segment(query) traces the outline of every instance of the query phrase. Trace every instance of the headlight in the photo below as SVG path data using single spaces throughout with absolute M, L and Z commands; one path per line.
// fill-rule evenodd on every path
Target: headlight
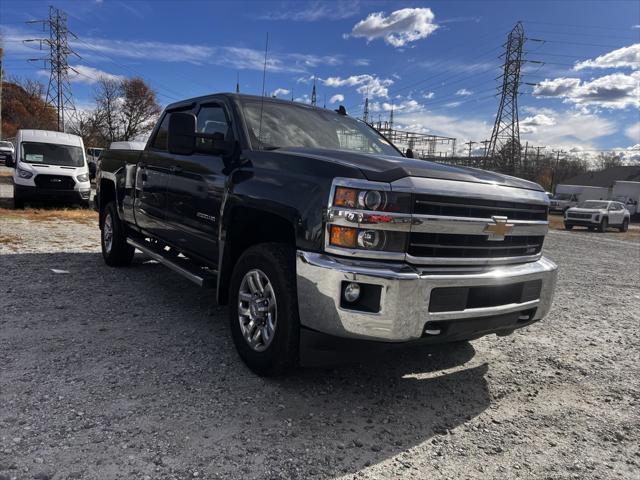
M 24 179 L 28 179 L 32 177 L 34 173 L 24 170 L 18 168 L 17 171 L 19 177 Z
M 354 249 L 393 252 L 404 252 L 406 243 L 406 233 L 402 232 L 367 229 L 330 225 L 330 246 Z
M 335 190 L 333 205 L 336 206 L 362 210 L 392 212 L 410 212 L 410 205 L 411 195 L 407 193 L 361 189 L 338 186 Z
M 87 174 L 81 174 L 76 177 L 79 182 L 88 182 L 89 180 L 89 175 Z

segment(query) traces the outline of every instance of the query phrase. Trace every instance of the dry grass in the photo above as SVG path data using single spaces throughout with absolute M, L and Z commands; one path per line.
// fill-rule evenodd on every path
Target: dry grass
M 20 238 L 14 235 L 6 234 L 0 234 L 0 246 L 8 248 L 15 251 L 21 243 Z
M 612 227 L 610 227 L 604 235 L 608 238 L 613 238 L 621 240 L 636 241 L 640 241 L 640 224 L 636 223 L 632 223 L 629 227 L 628 231 L 623 233 Z M 559 215 L 549 215 L 549 228 L 555 230 L 564 230 L 563 216 Z M 585 227 L 574 227 L 575 228 L 569 232 L 579 234 L 589 232 Z
M 13 173 L 11 169 L 0 169 L 0 177 L 11 178 Z
M 97 224 L 98 218 L 98 214 L 94 210 L 77 208 L 73 209 L 37 209 L 29 208 L 16 210 L 4 208 L 0 208 L 0 219 L 8 219 L 51 222 L 62 221 L 71 221 L 88 224 Z

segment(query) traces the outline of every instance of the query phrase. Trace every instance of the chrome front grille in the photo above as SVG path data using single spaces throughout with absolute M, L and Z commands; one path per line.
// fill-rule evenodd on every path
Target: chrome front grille
M 417 214 L 458 217 L 490 218 L 494 216 L 505 216 L 512 220 L 547 220 L 548 207 L 544 205 L 528 204 L 484 199 L 480 198 L 474 199 L 422 194 L 415 194 L 414 213 Z
M 408 254 L 417 257 L 442 257 L 465 258 L 498 258 L 534 255 L 541 252 L 545 236 L 506 236 L 503 241 L 489 241 L 487 235 L 474 235 L 427 233 L 416 233 L 412 232 L 409 239 Z

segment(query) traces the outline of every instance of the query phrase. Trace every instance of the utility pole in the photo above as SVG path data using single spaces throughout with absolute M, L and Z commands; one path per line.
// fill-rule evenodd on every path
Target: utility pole
M 540 150 L 545 148 L 546 147 L 537 146 L 539 147 L 535 147 L 537 151 L 536 154 L 536 164 L 538 164 L 540 157 Z
M 240 93 L 239 75 L 239 72 L 237 72 L 237 78 L 236 89 L 236 93 Z
M 488 151 L 488 145 L 490 144 L 490 140 L 484 139 L 486 140 L 484 140 L 480 142 L 479 143 L 483 144 L 483 148 L 484 148 L 483 152 L 483 156 L 486 157 L 487 157 Z
M 314 74 L 312 93 L 311 98 L 311 104 L 312 106 L 316 106 L 317 102 L 316 85 L 316 78 Z
M 520 72 L 523 61 L 523 49 L 525 38 L 523 24 L 519 21 L 509 34 L 505 46 L 501 93 L 501 98 L 492 133 L 489 150 L 492 158 L 501 152 L 507 159 L 509 173 L 513 173 L 520 158 L 520 138 L 517 100 L 520 83 Z
M 390 131 L 393 130 L 394 116 L 394 106 L 393 104 L 390 112 L 389 123 L 389 129 Z
M 28 59 L 31 61 L 44 61 L 45 67 L 48 65 L 50 69 L 50 77 L 47 89 L 46 103 L 53 106 L 57 112 L 57 127 L 60 132 L 65 130 L 65 110 L 75 112 L 68 74 L 70 70 L 78 73 L 73 67 L 69 66 L 68 57 L 75 56 L 79 59 L 81 58 L 68 44 L 68 36 L 78 37 L 67 28 L 67 15 L 62 11 L 50 5 L 48 20 L 42 20 L 30 21 L 26 23 L 42 23 L 44 29 L 49 31 L 49 38 L 28 39 L 24 42 L 39 42 L 41 50 L 45 44 L 49 46 L 49 58 Z
M 472 146 L 472 145 L 478 143 L 474 141 L 470 141 L 465 143 L 464 144 L 464 145 L 468 145 L 468 158 L 471 158 Z
M 366 123 L 370 122 L 369 121 L 369 101 L 367 96 L 365 99 L 363 117 L 363 121 Z
M 552 172 L 551 189 L 552 192 L 554 190 L 557 173 L 558 165 L 559 167 L 560 154 L 564 153 L 563 150 L 552 150 L 553 153 L 556 153 L 556 159 L 555 166 Z

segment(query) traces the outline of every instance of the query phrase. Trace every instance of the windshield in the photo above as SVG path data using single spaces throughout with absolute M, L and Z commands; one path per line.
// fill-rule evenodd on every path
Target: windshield
M 578 208 L 593 209 L 607 209 L 609 204 L 608 202 L 602 201 L 595 201 L 590 200 L 582 202 L 578 205 Z
M 7 148 L 11 149 L 13 148 L 13 144 L 11 142 L 1 141 L 0 142 L 0 148 Z
M 396 156 L 402 156 L 392 145 L 366 124 L 349 117 L 337 114 L 332 111 L 303 105 L 277 103 L 265 101 L 262 106 L 260 101 L 243 101 L 243 109 L 253 149 L 269 150 L 278 148 L 299 147 L 347 150 Z M 262 109 L 262 121 L 259 117 Z
M 84 165 L 84 160 L 83 151 L 80 147 L 64 145 L 44 143 L 28 142 L 21 143 L 21 160 L 26 163 L 66 166 L 81 167 Z
M 571 200 L 573 194 L 565 193 L 558 193 L 552 198 L 555 200 Z

